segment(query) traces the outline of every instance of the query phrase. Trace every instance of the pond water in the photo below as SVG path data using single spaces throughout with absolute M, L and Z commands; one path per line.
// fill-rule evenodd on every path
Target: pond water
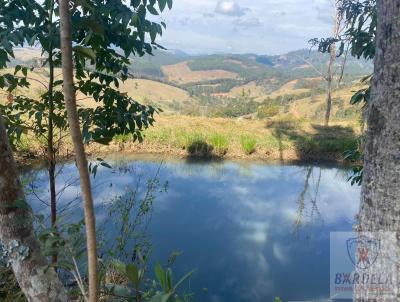
M 273 301 L 277 295 L 284 301 L 317 301 L 329 298 L 329 237 L 331 231 L 350 231 L 358 209 L 360 189 L 353 187 L 346 181 L 347 171 L 338 168 L 315 166 L 277 165 L 258 162 L 190 162 L 183 160 L 167 160 L 160 165 L 161 159 L 132 159 L 110 158 L 113 169 L 100 167 L 93 182 L 98 224 L 104 226 L 107 216 L 102 203 L 109 201 L 115 196 L 142 183 L 144 187 L 147 179 L 157 176 L 161 185 L 168 181 L 167 192 L 156 191 L 152 214 L 146 229 L 153 246 L 152 260 L 164 263 L 172 251 L 182 252 L 173 267 L 175 278 L 193 269 L 197 269 L 190 281 L 190 290 L 195 293 L 197 301 L 228 302 L 250 301 L 255 302 Z M 76 170 L 74 164 L 66 164 L 62 168 L 58 181 L 58 188 L 63 189 L 60 195 L 60 205 L 71 207 L 79 203 L 79 185 L 76 181 Z M 30 194 L 29 199 L 36 212 L 43 212 L 46 207 L 38 200 L 37 196 L 44 200 L 48 197 L 46 171 L 38 169 L 24 175 L 34 176 L 35 194 Z M 73 207 L 74 217 L 81 215 L 81 208 Z

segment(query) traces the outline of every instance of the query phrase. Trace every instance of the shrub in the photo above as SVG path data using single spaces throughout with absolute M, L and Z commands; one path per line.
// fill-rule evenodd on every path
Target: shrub
M 213 146 L 211 146 L 204 141 L 202 140 L 195 140 L 188 146 L 187 150 L 190 156 L 199 157 L 212 157 Z
M 257 143 L 256 139 L 254 137 L 246 136 L 241 136 L 240 141 L 240 142 L 242 149 L 245 153 L 245 154 L 249 155 L 255 152 L 256 143 Z
M 258 118 L 268 118 L 276 116 L 278 113 L 279 115 L 279 106 L 275 105 L 265 105 L 267 106 L 262 106 L 258 108 L 257 112 Z
M 225 135 L 217 133 L 215 133 L 211 135 L 209 139 L 209 143 L 214 147 L 214 152 L 215 150 L 216 155 L 221 156 L 225 155 L 227 153 L 229 144 L 228 138 Z

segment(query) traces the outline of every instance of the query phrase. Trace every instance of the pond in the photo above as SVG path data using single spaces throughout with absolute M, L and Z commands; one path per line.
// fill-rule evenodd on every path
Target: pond
M 246 161 L 192 162 L 185 160 L 167 160 L 163 162 L 156 158 L 143 158 L 135 159 L 115 157 L 108 159 L 114 169 L 100 167 L 93 182 L 98 225 L 106 228 L 112 228 L 107 222 L 107 215 L 103 203 L 112 201 L 114 197 L 141 183 L 145 186 L 147 180 L 155 176 L 159 181 L 155 196 L 151 217 L 147 223 L 146 231 L 153 247 L 151 261 L 165 263 L 172 251 L 182 252 L 173 267 L 175 279 L 193 269 L 197 270 L 190 281 L 190 289 L 196 296 L 196 301 L 229 302 L 249 301 L 256 302 L 273 301 L 277 295 L 284 301 L 317 301 L 329 298 L 329 245 L 330 231 L 350 231 L 358 210 L 360 189 L 347 183 L 347 171 L 336 167 L 282 165 Z M 79 185 L 76 180 L 76 167 L 72 164 L 67 164 L 62 167 L 58 181 L 58 189 L 62 189 L 60 196 L 60 205 L 72 207 L 75 218 L 81 214 L 81 208 L 72 206 L 79 204 Z M 48 197 L 46 171 L 39 169 L 24 174 L 33 176 L 35 192 L 28 197 L 36 212 L 43 212 L 46 207 L 37 198 L 44 200 Z M 112 241 L 114 230 L 109 229 L 108 240 Z M 167 183 L 166 192 L 160 189 Z

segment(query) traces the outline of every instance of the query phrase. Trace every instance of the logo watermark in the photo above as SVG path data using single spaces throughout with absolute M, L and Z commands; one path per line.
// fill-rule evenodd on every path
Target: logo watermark
M 366 232 L 362 233 L 350 232 L 332 232 L 330 238 L 330 295 L 331 299 L 351 299 L 385 301 L 395 301 L 398 291 L 398 244 L 395 232 Z

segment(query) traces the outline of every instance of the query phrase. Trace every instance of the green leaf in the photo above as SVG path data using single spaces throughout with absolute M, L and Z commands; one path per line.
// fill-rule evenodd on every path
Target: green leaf
M 174 287 L 175 292 L 179 286 L 189 278 L 192 276 L 195 271 L 196 270 L 193 270 L 191 271 L 185 275 L 178 281 Z
M 151 5 L 147 5 L 147 9 L 151 14 L 155 15 L 159 15 L 158 11 L 152 6 Z
M 156 264 L 155 269 L 154 267 L 155 273 L 155 274 L 158 280 L 161 285 L 161 287 L 165 290 L 167 289 L 166 278 L 165 272 L 161 265 L 160 264 Z
M 136 289 L 139 288 L 139 272 L 137 267 L 135 264 L 131 263 L 126 266 L 126 274 L 128 278 L 132 283 Z
M 126 271 L 126 265 L 123 263 L 117 260 L 113 260 L 115 261 L 112 261 L 112 266 L 122 274 L 122 275 L 127 276 Z
M 73 49 L 73 50 L 81 55 L 94 61 L 95 59 L 96 61 L 96 55 L 95 51 L 91 48 L 86 47 L 82 46 L 75 46 Z
M 112 169 L 112 166 L 105 162 L 101 162 L 100 165 L 107 168 Z
M 172 270 L 169 268 L 168 268 L 166 273 L 167 283 L 168 290 L 172 290 L 173 288 L 172 282 L 173 284 L 172 277 Z
M 172 9 L 173 1 L 174 0 L 167 0 L 167 4 L 169 9 Z
M 167 2 L 167 0 L 158 0 L 158 5 L 161 12 L 163 12 L 164 8 L 165 9 Z

